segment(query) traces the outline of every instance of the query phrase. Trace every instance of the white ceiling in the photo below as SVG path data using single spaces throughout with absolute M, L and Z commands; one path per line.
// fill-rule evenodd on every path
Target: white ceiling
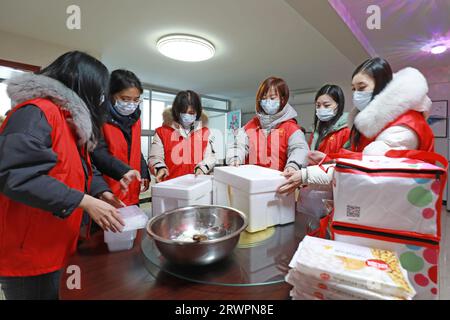
M 200 93 L 232 99 L 254 95 L 259 83 L 268 76 L 275 75 L 285 78 L 291 89 L 315 88 L 327 82 L 341 82 L 349 77 L 355 66 L 350 60 L 320 33 L 296 10 L 284 0 L 77 0 L 0 0 L 0 30 L 90 52 L 98 52 L 110 69 L 127 68 L 137 73 L 145 82 L 169 88 L 198 90 Z M 209 61 L 196 63 L 177 62 L 162 56 L 156 51 L 155 44 L 158 38 L 169 33 L 189 33 L 209 39 L 216 46 L 217 55 Z M 66 7 L 77 3 L 81 8 L 81 31 L 71 31 L 66 28 Z M 353 38 L 353 43 L 347 43 L 346 50 L 360 50 L 360 44 Z M 326 1 L 321 0 L 319 5 L 330 7 Z M 329 20 L 316 23 L 330 24 Z
M 354 26 L 352 31 L 356 34 L 361 31 L 361 42 L 366 44 L 367 51 L 374 55 L 386 58 L 396 70 L 409 66 L 414 66 L 427 74 L 429 81 L 450 81 L 450 50 L 440 56 L 422 52 L 421 48 L 433 40 L 444 39 L 450 40 L 450 0 L 331 0 L 343 8 L 340 13 L 344 20 L 353 19 Z M 366 11 L 369 5 L 378 5 L 381 10 L 381 30 L 370 30 L 365 26 L 368 15 Z

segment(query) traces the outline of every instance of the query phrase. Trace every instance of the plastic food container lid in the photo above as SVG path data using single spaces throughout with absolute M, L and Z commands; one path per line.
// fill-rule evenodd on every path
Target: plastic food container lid
M 141 229 L 145 228 L 146 225 L 148 221 L 148 217 L 139 207 L 135 205 L 136 206 L 130 206 L 118 209 L 125 223 L 125 228 L 121 231 L 123 232 Z

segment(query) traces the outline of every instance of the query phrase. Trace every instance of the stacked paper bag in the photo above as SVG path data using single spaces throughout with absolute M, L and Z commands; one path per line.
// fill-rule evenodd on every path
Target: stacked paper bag
M 290 264 L 291 269 L 286 277 L 286 281 L 293 286 L 291 297 L 295 300 L 308 300 L 312 299 L 329 300 L 410 300 L 417 294 L 408 279 L 407 273 L 401 266 L 399 260 L 394 252 L 385 250 L 375 249 L 345 243 L 306 236 L 301 243 Z

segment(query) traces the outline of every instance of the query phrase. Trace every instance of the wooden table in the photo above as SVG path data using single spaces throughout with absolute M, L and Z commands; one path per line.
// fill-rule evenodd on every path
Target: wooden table
M 141 251 L 140 244 L 143 231 L 139 231 L 133 250 L 114 253 L 110 253 L 103 241 L 103 232 L 98 232 L 88 241 L 81 244 L 78 251 L 71 259 L 69 264 L 79 266 L 81 270 L 81 289 L 68 290 L 66 283 L 67 274 L 63 275 L 61 283 L 60 296 L 63 300 L 84 299 L 112 299 L 143 300 L 147 299 L 156 300 L 264 300 L 272 299 L 277 300 L 289 300 L 290 285 L 283 283 L 272 285 L 266 285 L 250 287 L 235 287 L 204 285 L 186 281 L 175 277 L 161 271 L 155 278 L 149 273 L 145 266 L 145 259 Z

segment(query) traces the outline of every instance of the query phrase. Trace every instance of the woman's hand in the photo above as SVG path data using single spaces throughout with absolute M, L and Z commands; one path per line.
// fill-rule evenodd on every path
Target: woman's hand
M 296 171 L 288 173 L 284 173 L 283 171 L 282 175 L 287 178 L 287 181 L 280 186 L 278 187 L 277 192 L 281 194 L 285 194 L 283 193 L 289 194 L 293 192 L 299 187 L 300 187 L 302 183 L 302 179 L 301 170 Z
M 141 184 L 141 193 L 146 192 L 149 188 L 150 184 L 150 180 L 148 179 L 142 179 Z
M 125 207 L 126 205 L 117 197 L 112 193 L 108 191 L 104 192 L 99 196 L 99 199 L 103 201 L 108 203 L 114 207 L 117 208 Z
M 309 165 L 316 165 L 320 163 L 326 156 L 326 154 L 319 151 L 309 151 L 307 156 L 308 164 Z
M 169 174 L 169 172 L 167 168 L 162 168 L 158 170 L 155 178 L 157 183 L 162 182 L 164 178 L 166 178 Z
M 127 193 L 128 191 L 128 187 L 134 179 L 137 179 L 140 183 L 141 181 L 141 176 L 138 170 L 130 170 L 124 175 L 120 181 L 120 184 L 122 192 Z
M 105 202 L 101 200 L 95 198 L 85 194 L 79 206 L 79 207 L 86 211 L 90 216 L 104 231 L 121 232 L 125 223 L 121 217 L 117 209 Z
M 293 173 L 297 171 L 297 170 L 292 167 L 288 166 L 290 167 L 286 167 L 284 170 L 284 173 L 287 174 Z
M 235 159 L 236 160 L 232 160 L 228 165 L 229 166 L 239 167 L 240 165 L 240 164 L 239 160 Z

